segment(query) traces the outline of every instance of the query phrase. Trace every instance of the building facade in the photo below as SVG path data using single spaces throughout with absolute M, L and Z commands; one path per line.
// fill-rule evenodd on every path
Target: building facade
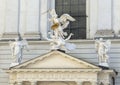
M 47 10 L 55 8 L 58 15 L 59 16 L 64 13 L 68 13 L 76 19 L 76 22 L 73 22 L 64 30 L 69 33 L 72 32 L 74 35 L 69 42 L 75 43 L 77 47 L 75 50 L 71 51 L 66 51 L 66 53 L 77 58 L 79 58 L 91 63 L 95 64 L 93 65 L 98 65 L 98 58 L 95 49 L 94 42 L 95 44 L 95 39 L 101 37 L 105 39 L 110 39 L 112 43 L 110 52 L 108 54 L 110 57 L 110 69 L 115 69 L 118 73 L 118 74 L 115 78 L 115 85 L 119 85 L 120 81 L 120 74 L 119 76 L 120 70 L 120 40 L 119 32 L 120 30 L 120 9 L 119 11 L 120 5 L 119 0 L 0 0 L 0 39 L 1 37 L 0 44 L 0 85 L 9 85 L 9 76 L 6 72 L 6 69 L 9 69 L 10 63 L 12 62 L 11 57 L 11 53 L 9 45 L 9 41 L 14 39 L 17 38 L 19 33 L 20 33 L 22 37 L 28 40 L 29 46 L 30 51 L 24 51 L 23 62 L 27 61 L 36 57 L 44 54 L 50 52 L 50 49 L 49 42 L 45 40 L 43 36 L 48 36 L 48 32 L 51 31 L 50 28 L 51 24 L 49 21 L 50 16 L 47 12 Z M 74 80 L 71 83 L 75 84 Z M 82 84 L 85 85 L 90 85 L 88 84 Z M 44 81 L 43 84 L 45 84 Z

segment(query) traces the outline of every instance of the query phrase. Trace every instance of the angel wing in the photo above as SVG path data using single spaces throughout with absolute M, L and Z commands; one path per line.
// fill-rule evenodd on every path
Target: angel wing
M 62 24 L 67 21 L 69 20 L 70 21 L 75 21 L 75 19 L 73 17 L 68 14 L 65 14 L 61 15 L 61 17 L 59 19 Z
M 63 29 L 67 28 L 69 24 L 69 21 L 66 21 L 62 26 Z
M 68 14 L 64 14 L 60 16 L 62 17 L 59 18 L 59 20 L 62 25 L 63 30 L 64 29 L 67 28 L 68 24 L 69 26 L 69 21 L 75 21 L 75 19 Z
M 106 45 L 108 50 L 110 50 L 111 45 L 111 41 L 109 40 L 108 39 L 105 43 L 105 45 Z
M 23 39 L 21 43 L 23 46 L 24 47 L 25 47 L 27 51 L 29 51 L 29 47 L 28 43 L 26 39 Z
M 12 53 L 12 57 L 14 54 L 14 46 L 15 42 L 9 41 L 9 45 Z

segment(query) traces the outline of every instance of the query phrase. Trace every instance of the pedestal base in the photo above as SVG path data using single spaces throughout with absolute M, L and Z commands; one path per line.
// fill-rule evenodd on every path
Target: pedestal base
M 107 67 L 108 68 L 109 67 L 108 63 L 100 63 L 99 66 Z
M 20 64 L 18 63 L 11 63 L 10 67 L 12 67 Z

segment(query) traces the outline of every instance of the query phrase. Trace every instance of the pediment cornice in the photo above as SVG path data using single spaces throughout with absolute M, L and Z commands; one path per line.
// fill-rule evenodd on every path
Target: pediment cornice
M 50 68 L 57 69 L 59 68 L 62 69 L 60 68 L 65 69 L 69 69 L 67 68 L 72 69 L 101 69 L 101 68 L 97 66 L 84 61 L 80 59 L 78 59 L 67 54 L 63 53 L 59 51 L 53 51 L 51 52 L 50 52 L 44 55 L 40 56 L 37 57 L 21 64 L 13 67 L 10 69 L 29 69 L 27 68 L 36 69 L 45 69 L 43 68 L 48 69 L 52 69 Z

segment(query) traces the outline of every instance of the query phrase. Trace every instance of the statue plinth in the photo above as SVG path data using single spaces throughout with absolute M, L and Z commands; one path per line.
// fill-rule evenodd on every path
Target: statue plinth
M 10 67 L 12 67 L 20 64 L 18 63 L 11 63 Z
M 109 67 L 108 63 L 99 63 L 99 66 L 105 67 Z

